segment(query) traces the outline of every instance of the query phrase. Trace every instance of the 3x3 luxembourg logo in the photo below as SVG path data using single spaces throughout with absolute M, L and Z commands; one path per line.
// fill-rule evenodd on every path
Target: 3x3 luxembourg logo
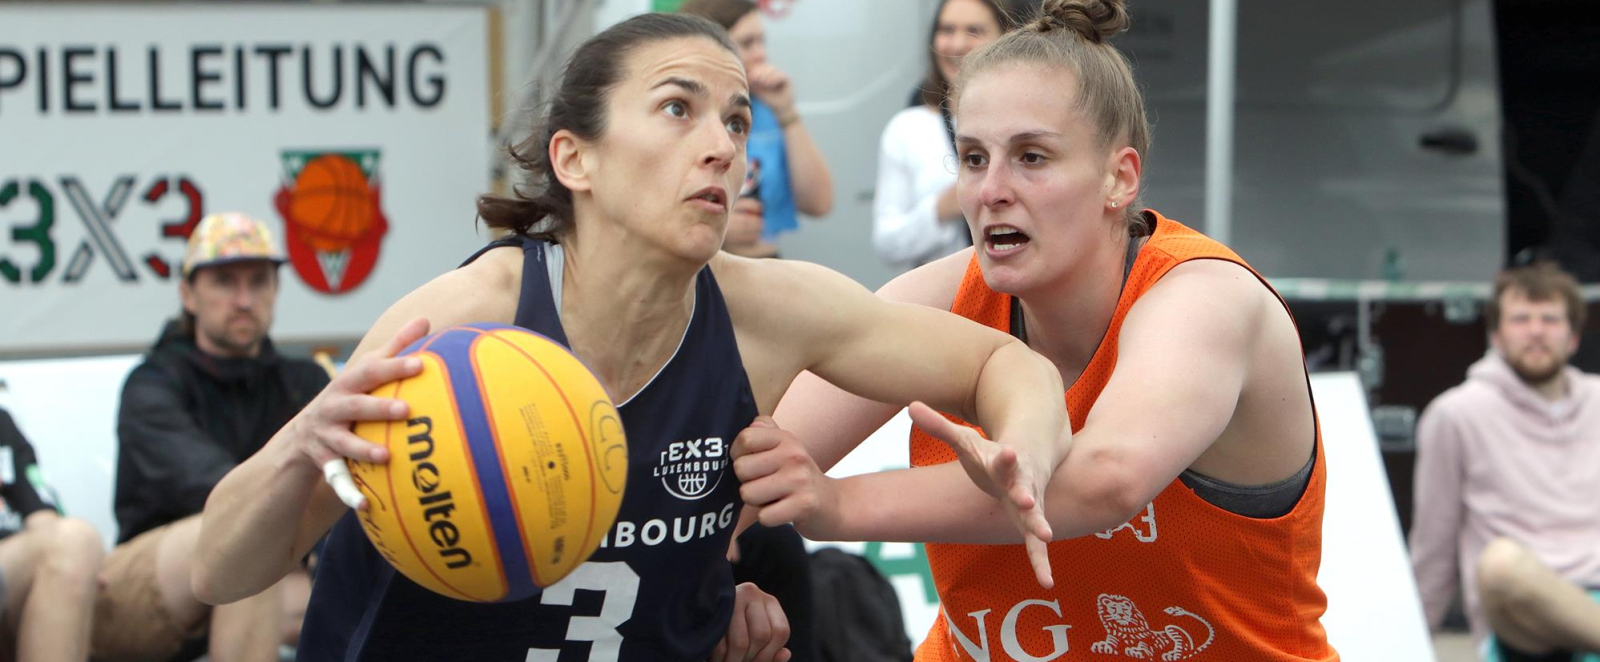
M 684 500 L 698 500 L 713 492 L 720 483 L 729 465 L 728 446 L 721 437 L 707 437 L 674 442 L 659 454 L 658 464 L 654 469 L 654 476 L 659 477 L 664 488 L 675 497 Z
M 117 282 L 135 284 L 146 278 L 169 280 L 178 270 L 184 243 L 207 211 L 207 198 L 198 179 L 188 174 L 148 176 L 125 174 L 115 176 L 102 197 L 78 175 L 64 175 L 53 181 L 38 177 L 0 178 L 0 284 L 29 285 L 55 281 L 72 286 L 83 281 L 96 263 L 105 262 Z M 284 242 L 294 270 L 309 288 L 327 294 L 345 294 L 362 284 L 374 270 L 388 222 L 381 204 L 378 149 L 362 150 L 284 150 L 280 155 L 284 176 L 271 200 L 285 223 Z M 81 226 L 76 240 L 66 239 L 68 208 Z M 141 254 L 128 247 L 155 246 Z M 134 232 L 153 232 L 155 237 L 134 237 Z

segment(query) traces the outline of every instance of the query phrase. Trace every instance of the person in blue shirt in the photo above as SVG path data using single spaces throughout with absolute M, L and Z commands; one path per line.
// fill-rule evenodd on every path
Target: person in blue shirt
M 678 11 L 707 18 L 727 30 L 746 69 L 752 96 L 752 122 L 746 147 L 749 164 L 744 187 L 733 209 L 723 250 L 747 257 L 776 257 L 779 249 L 773 242 L 779 235 L 798 229 L 798 212 L 813 217 L 827 216 L 833 205 L 833 188 L 829 168 L 797 111 L 794 88 L 790 77 L 767 59 L 765 26 L 757 4 L 748 0 L 687 0 Z
M 527 177 L 510 197 L 480 197 L 478 211 L 487 226 L 509 232 L 460 266 L 402 297 L 376 321 L 341 374 L 261 449 L 222 479 L 207 501 L 192 587 L 209 604 L 237 601 L 272 586 L 327 532 L 297 654 L 300 662 L 387 660 L 615 661 L 788 659 L 781 617 L 736 584 L 725 556 L 744 497 L 729 462 L 681 464 L 668 449 L 693 441 L 720 455 L 746 427 L 772 425 L 769 415 L 796 376 L 805 370 L 875 401 L 906 403 L 918 398 L 951 413 L 976 417 L 997 443 L 989 472 L 1012 522 L 1039 542 L 1050 536 L 1039 510 L 1043 483 L 1064 456 L 1070 439 L 1059 371 L 1011 336 L 932 308 L 887 302 L 840 274 L 808 263 L 737 257 L 721 250 L 731 207 L 744 176 L 751 103 L 745 70 L 725 31 L 705 19 L 678 14 L 645 14 L 619 23 L 582 43 L 569 61 L 547 111 L 530 138 L 510 150 Z M 420 373 L 420 358 L 395 355 L 429 330 L 472 322 L 513 324 L 532 329 L 572 349 L 616 401 L 628 444 L 630 471 L 618 519 L 598 551 L 562 581 L 523 601 L 487 604 L 462 602 L 429 592 L 397 573 L 366 540 L 352 508 L 365 507 L 344 466 L 345 457 L 386 463 L 389 452 L 352 434 L 352 422 L 404 420 L 405 402 L 368 395 L 379 386 Z M 690 488 L 660 476 L 685 470 L 705 476 Z

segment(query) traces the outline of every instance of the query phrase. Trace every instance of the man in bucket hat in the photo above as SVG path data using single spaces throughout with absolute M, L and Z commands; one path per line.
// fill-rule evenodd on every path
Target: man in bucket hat
M 250 456 L 327 384 L 327 374 L 313 362 L 279 356 L 268 337 L 279 286 L 278 268 L 284 260 L 266 224 L 239 213 L 222 213 L 206 216 L 190 236 L 179 283 L 182 313 L 167 323 L 155 346 L 125 381 L 118 417 L 119 454 L 114 506 L 119 526 L 118 546 L 106 557 L 95 617 L 93 645 L 95 659 L 190 659 L 208 651 L 217 660 L 278 660 L 280 644 L 295 640 L 309 587 L 305 574 L 298 572 L 263 594 L 214 609 L 200 602 L 190 590 L 189 568 L 200 531 L 200 513 L 214 484 L 236 464 Z

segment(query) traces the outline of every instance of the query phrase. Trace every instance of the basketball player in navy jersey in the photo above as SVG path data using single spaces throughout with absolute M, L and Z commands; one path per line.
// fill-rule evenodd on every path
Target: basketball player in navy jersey
M 512 234 L 395 303 L 372 327 L 344 372 L 259 452 L 223 479 L 207 503 L 195 589 L 213 604 L 237 600 L 270 586 L 331 528 L 301 639 L 300 660 L 624 660 L 783 659 L 781 615 L 761 613 L 771 602 L 738 598 L 725 555 L 741 503 L 727 452 L 740 431 L 771 412 L 795 376 L 807 369 L 861 396 L 895 404 L 920 399 L 940 409 L 981 421 L 1019 470 L 1002 498 L 1017 525 L 1042 540 L 1050 536 L 1035 505 L 1040 490 L 1032 476 L 1049 476 L 1069 440 L 1058 372 L 1008 335 L 930 308 L 884 302 L 848 279 L 821 267 L 779 260 L 750 260 L 719 252 L 734 197 L 745 177 L 744 139 L 750 122 L 747 80 L 734 47 L 715 24 L 684 15 L 648 14 L 618 24 L 584 43 L 571 58 L 544 124 L 512 153 L 530 177 L 521 195 L 480 200 L 479 212 L 488 224 Z M 535 598 L 504 604 L 467 604 L 430 593 L 396 573 L 366 540 L 353 513 L 323 479 L 324 463 L 346 457 L 383 463 L 388 452 L 351 434 L 352 422 L 404 419 L 405 403 L 365 395 L 378 386 L 419 373 L 419 359 L 393 355 L 431 329 L 479 321 L 516 323 L 566 344 L 590 367 L 618 404 L 629 443 L 630 477 L 617 521 L 592 559 Z

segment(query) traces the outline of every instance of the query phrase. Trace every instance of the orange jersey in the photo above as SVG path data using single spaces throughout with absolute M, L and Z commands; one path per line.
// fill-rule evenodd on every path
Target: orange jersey
M 1308 485 L 1292 512 L 1274 519 L 1257 519 L 1234 514 L 1206 502 L 1176 478 L 1132 521 L 1103 533 L 1049 543 L 1049 557 L 1057 586 L 1051 591 L 1039 587 L 1021 545 L 927 544 L 926 552 L 941 600 L 941 613 L 915 656 L 921 661 L 990 660 L 1108 660 L 1116 658 L 1242 662 L 1338 660 L 1319 621 L 1327 601 L 1316 581 L 1320 560 L 1326 473 L 1318 425 L 1317 453 Z M 1139 251 L 1106 334 L 1085 370 L 1065 395 L 1074 431 L 1079 431 L 1115 368 L 1121 324 L 1134 303 L 1174 266 L 1192 259 L 1224 259 L 1249 268 L 1232 250 L 1156 213 L 1155 233 Z M 996 329 L 1009 331 L 1011 298 L 986 287 L 975 255 L 959 288 L 952 311 Z M 914 427 L 911 436 L 911 464 L 924 467 L 957 459 L 946 445 Z

